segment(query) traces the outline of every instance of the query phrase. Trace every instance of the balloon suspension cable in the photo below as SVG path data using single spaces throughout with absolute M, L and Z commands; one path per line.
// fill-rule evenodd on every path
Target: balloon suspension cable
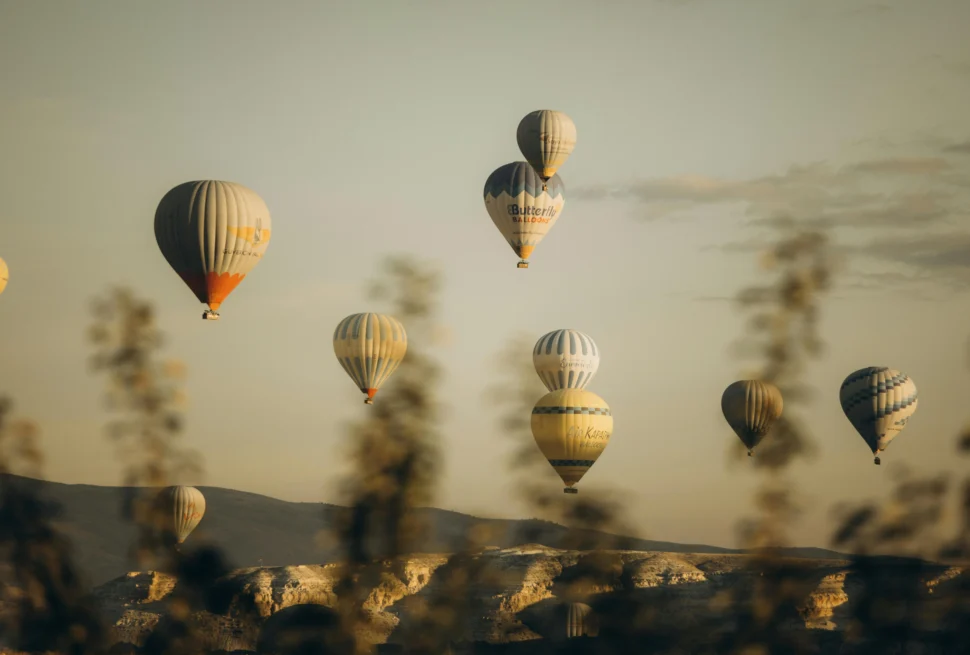
M 578 494 L 578 489 L 577 489 L 570 487 L 565 487 L 563 491 L 567 494 Z
M 517 268 L 522 269 L 526 269 L 530 266 L 529 265 L 528 261 L 524 260 L 522 260 L 517 264 Z

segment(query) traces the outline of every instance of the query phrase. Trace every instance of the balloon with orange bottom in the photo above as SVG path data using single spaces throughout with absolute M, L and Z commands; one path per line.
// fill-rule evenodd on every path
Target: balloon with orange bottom
M 7 265 L 5 261 L 0 257 L 0 294 L 2 294 L 7 285 L 9 277 L 9 270 Z
M 208 306 L 202 317 L 207 320 L 217 320 L 219 307 L 239 284 L 261 260 L 268 246 L 272 232 L 271 217 L 265 203 L 253 190 L 236 183 L 212 180 L 185 182 L 170 190 L 161 200 L 156 210 L 154 227 L 157 244 L 165 259 L 200 301 Z
M 336 358 L 344 370 L 366 397 L 364 403 L 370 405 L 380 387 L 398 367 L 403 360 L 407 349 L 407 335 L 402 323 L 392 316 L 373 313 L 359 313 L 348 316 L 338 323 L 333 336 L 333 345 Z
M 547 394 L 538 400 L 532 412 L 531 423 L 532 431 L 538 447 L 565 484 L 564 493 L 579 493 L 574 487 L 591 467 L 606 448 L 613 430 L 613 418 L 609 405 L 596 394 L 583 389 L 565 388 Z

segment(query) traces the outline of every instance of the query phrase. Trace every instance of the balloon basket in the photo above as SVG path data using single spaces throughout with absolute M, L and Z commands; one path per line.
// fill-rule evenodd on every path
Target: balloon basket
M 365 405 L 373 405 L 373 399 L 368 397 L 369 398 L 365 398 L 363 402 L 364 402 Z
M 219 314 L 211 310 L 205 310 L 202 315 L 202 320 L 207 320 L 214 321 L 219 320 L 220 316 Z
M 569 487 L 565 487 L 563 491 L 566 494 L 578 494 L 578 489 L 573 488 Z
M 517 268 L 522 269 L 526 269 L 530 266 L 528 262 L 523 260 L 517 263 Z
M 753 455 L 754 454 L 750 451 L 748 451 L 747 454 L 748 457 L 752 457 Z
M 874 464 L 877 465 L 881 465 L 881 460 L 878 456 L 874 458 Z

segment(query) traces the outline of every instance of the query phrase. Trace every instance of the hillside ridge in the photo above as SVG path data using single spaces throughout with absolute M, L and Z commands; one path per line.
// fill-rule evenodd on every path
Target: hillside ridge
M 340 554 L 335 545 L 325 547 L 319 543 L 320 533 L 329 529 L 346 507 L 322 502 L 281 500 L 258 493 L 213 486 L 199 485 L 208 505 L 202 522 L 186 543 L 188 547 L 206 544 L 221 548 L 233 566 L 241 568 L 260 566 L 288 566 L 335 561 Z M 64 483 L 4 474 L 61 508 L 54 522 L 72 540 L 80 569 L 91 584 L 97 585 L 122 576 L 138 567 L 127 554 L 134 535 L 134 527 L 121 516 L 122 498 L 136 487 Z M 552 548 L 565 547 L 567 534 L 576 532 L 560 524 L 535 518 L 519 519 L 481 517 L 434 507 L 417 509 L 417 513 L 430 523 L 425 538 L 412 550 L 430 553 L 455 552 L 474 525 L 487 525 L 492 535 L 481 545 L 508 549 L 530 543 L 540 543 Z M 581 530 L 586 534 L 613 541 L 622 540 L 623 548 L 640 551 L 706 554 L 745 554 L 745 550 L 700 544 L 689 544 L 622 536 L 599 531 Z M 781 555 L 814 559 L 844 559 L 847 555 L 819 548 L 784 548 Z

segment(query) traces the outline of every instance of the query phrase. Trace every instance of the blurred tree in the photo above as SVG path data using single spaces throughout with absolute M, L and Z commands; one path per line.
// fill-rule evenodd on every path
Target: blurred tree
M 124 484 L 128 493 L 123 502 L 123 515 L 138 526 L 138 536 L 133 555 L 141 568 L 153 566 L 159 554 L 171 554 L 176 540 L 157 511 L 155 499 L 158 490 L 185 476 L 199 475 L 201 471 L 200 456 L 177 446 L 183 423 L 181 409 L 186 399 L 179 385 L 185 374 L 185 365 L 175 360 L 158 361 L 155 353 L 163 344 L 151 302 L 139 299 L 128 289 L 118 289 L 93 304 L 95 321 L 88 334 L 96 349 L 91 362 L 93 370 L 106 373 L 108 385 L 106 399 L 108 408 L 122 416 L 108 424 L 107 430 L 111 439 L 119 443 L 119 452 L 126 465 Z
M 364 409 L 368 417 L 349 426 L 349 437 L 353 472 L 342 485 L 350 508 L 339 535 L 348 560 L 346 573 L 337 588 L 343 629 L 354 635 L 366 630 L 371 618 L 364 605 L 383 575 L 382 560 L 393 560 L 411 551 L 424 530 L 414 509 L 431 501 L 439 465 L 438 424 L 440 408 L 436 393 L 441 371 L 427 349 L 434 342 L 440 276 L 433 268 L 407 256 L 393 256 L 385 262 L 382 276 L 372 283 L 369 295 L 372 300 L 388 302 L 392 308 L 390 313 L 403 323 L 408 335 L 408 349 L 404 360 L 371 406 Z M 357 646 L 358 652 L 367 652 L 368 646 L 359 639 Z
M 52 525 L 60 510 L 35 494 L 30 480 L 16 475 L 41 478 L 43 458 L 37 443 L 39 436 L 36 425 L 26 420 L 12 421 L 8 418 L 12 403 L 0 397 L 0 558 L 0 613 L 2 629 L 0 645 L 31 652 L 55 651 L 72 655 L 87 655 L 101 652 L 105 645 L 106 633 L 96 607 L 88 596 L 85 583 L 73 561 L 71 543 Z

